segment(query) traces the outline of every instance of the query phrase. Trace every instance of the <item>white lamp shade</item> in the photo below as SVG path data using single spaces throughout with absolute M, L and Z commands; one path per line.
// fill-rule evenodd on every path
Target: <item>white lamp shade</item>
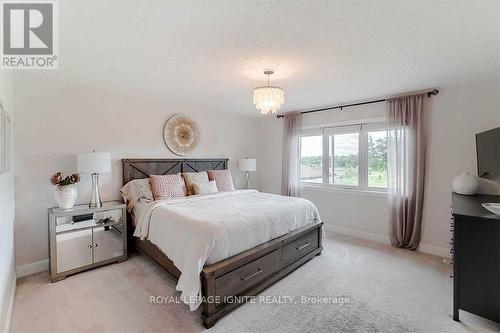
M 240 159 L 239 162 L 239 169 L 242 171 L 256 171 L 256 159 L 251 159 L 245 158 L 247 159 Z
M 111 171 L 111 153 L 97 153 L 94 152 L 90 153 L 79 153 L 77 158 L 78 162 L 78 173 L 86 173 L 90 174 L 95 173 L 105 173 Z

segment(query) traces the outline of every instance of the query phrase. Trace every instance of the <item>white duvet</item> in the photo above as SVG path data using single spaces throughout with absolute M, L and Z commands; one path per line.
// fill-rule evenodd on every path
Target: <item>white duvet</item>
M 249 249 L 320 219 L 317 208 L 310 201 L 300 198 L 282 196 L 263 193 L 253 190 L 238 190 L 202 196 L 193 196 L 154 201 L 145 205 L 136 216 L 136 228 L 134 236 L 149 240 L 167 255 L 181 272 L 176 289 L 181 292 L 181 299 L 194 311 L 201 303 L 201 292 L 200 273 L 205 265 L 214 263 Z

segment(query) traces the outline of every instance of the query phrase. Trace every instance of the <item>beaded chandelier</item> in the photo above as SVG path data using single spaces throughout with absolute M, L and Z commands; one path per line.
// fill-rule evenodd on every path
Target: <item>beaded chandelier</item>
M 267 70 L 263 73 L 268 76 L 268 82 L 267 86 L 256 87 L 253 91 L 253 102 L 258 110 L 263 114 L 273 114 L 277 113 L 279 109 L 283 106 L 285 101 L 284 96 L 284 92 L 282 88 L 274 86 L 270 86 L 269 81 L 270 76 L 274 73 L 272 70 Z

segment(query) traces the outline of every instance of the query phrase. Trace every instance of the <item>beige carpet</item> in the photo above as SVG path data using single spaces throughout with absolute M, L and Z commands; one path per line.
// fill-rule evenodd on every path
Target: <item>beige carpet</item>
M 452 294 L 451 281 L 448 276 L 450 268 L 438 258 L 419 253 L 396 249 L 380 244 L 346 237 L 329 235 L 325 240 L 325 249 L 322 256 L 317 257 L 266 290 L 261 295 L 277 296 L 282 295 L 299 297 L 304 296 L 349 297 L 349 304 L 321 304 L 311 305 L 295 304 L 245 304 L 222 319 L 209 331 L 214 332 L 320 332 L 500 332 L 500 325 L 461 311 L 462 323 L 455 322 L 450 318 Z M 173 279 L 145 257 L 135 254 L 125 263 L 111 265 L 76 275 L 54 284 L 49 283 L 47 272 L 19 279 L 11 327 L 13 332 L 36 331 L 62 331 L 103 332 L 107 331 L 184 332 L 198 332 L 204 329 L 201 324 L 199 310 L 193 313 L 183 304 L 150 304 L 150 296 L 162 296 L 177 295 Z

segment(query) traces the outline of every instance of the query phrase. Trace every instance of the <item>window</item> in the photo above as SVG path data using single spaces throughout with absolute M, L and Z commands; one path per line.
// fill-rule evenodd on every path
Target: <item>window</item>
M 359 182 L 359 133 L 346 133 L 344 134 L 338 134 L 330 135 L 330 162 L 331 166 L 330 170 L 330 184 L 340 185 L 358 186 Z
M 300 168 L 301 182 L 321 184 L 336 187 L 363 189 L 374 189 L 383 190 L 387 188 L 387 131 L 383 125 L 364 125 L 346 126 L 327 128 L 305 132 L 301 138 L 301 153 Z
M 302 182 L 318 183 L 322 183 L 323 163 L 322 164 L 323 148 L 323 135 L 315 135 L 313 136 L 302 136 L 300 144 L 301 145 L 300 164 L 300 177 Z
M 368 149 L 368 187 L 387 188 L 387 131 L 373 131 L 368 133 L 368 141 L 367 145 Z

